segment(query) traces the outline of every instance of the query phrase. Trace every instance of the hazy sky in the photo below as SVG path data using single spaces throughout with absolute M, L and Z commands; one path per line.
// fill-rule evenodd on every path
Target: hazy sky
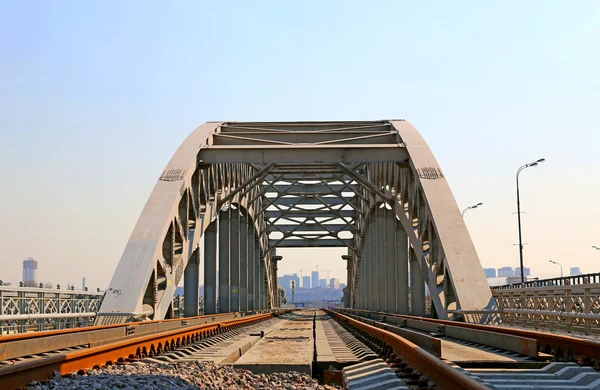
M 89 287 L 106 287 L 138 217 L 160 173 L 180 143 L 197 126 L 209 120 L 360 120 L 406 118 L 423 134 L 437 158 L 461 207 L 484 201 L 483 208 L 467 212 L 466 221 L 484 267 L 518 266 L 515 171 L 522 164 L 545 156 L 547 163 L 523 172 L 521 193 L 526 264 L 539 276 L 557 275 L 559 270 L 549 259 L 590 272 L 600 271 L 599 231 L 600 101 L 600 3 L 595 1 L 434 2 L 422 1 L 345 1 L 177 2 L 178 8 L 163 2 L 2 1 L 0 7 L 0 162 L 4 171 L 0 196 L 0 280 L 20 281 L 22 260 L 31 255 L 40 261 L 39 279 L 61 283 L 76 282 L 86 275 Z M 282 251 L 281 274 L 313 268 L 317 262 L 345 281 L 345 266 L 340 257 L 341 249 L 318 253 Z

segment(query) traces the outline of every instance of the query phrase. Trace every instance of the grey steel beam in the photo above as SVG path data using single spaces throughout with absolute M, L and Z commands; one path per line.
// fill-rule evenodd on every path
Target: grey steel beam
M 199 315 L 199 282 L 200 260 L 200 251 L 197 247 L 188 261 L 187 265 L 184 272 L 184 317 L 193 317 Z
M 216 285 L 217 253 L 217 221 L 215 220 L 209 224 L 204 236 L 204 255 L 204 314 L 216 314 Z
M 240 240 L 240 209 L 232 209 L 231 212 L 232 213 L 230 230 L 230 266 L 231 306 L 231 312 L 240 312 L 240 247 L 241 249 Z
M 329 206 L 344 205 L 350 202 L 356 201 L 357 197 L 354 195 L 350 197 L 330 196 L 332 195 L 324 196 L 319 196 L 319 198 L 313 197 L 304 197 L 296 195 L 285 195 L 284 197 L 280 197 L 272 204 L 282 206 L 297 205 L 301 206 L 306 205 L 318 205 L 322 206 L 324 202 Z M 269 191 L 268 194 L 272 194 Z
M 396 261 L 397 279 L 396 283 L 397 289 L 397 308 L 396 306 L 397 313 L 408 315 L 409 313 L 409 293 L 408 276 L 409 272 L 408 245 L 408 237 L 400 221 L 399 221 L 394 217 L 396 225 L 396 239 L 395 237 L 396 251 L 395 255 Z
M 252 145 L 301 143 L 306 141 L 307 134 L 302 132 L 287 132 L 283 133 L 277 132 L 246 131 L 244 132 L 227 132 L 217 133 L 215 138 L 214 145 Z M 364 132 L 359 130 L 339 132 L 310 133 L 310 139 L 312 143 L 327 142 L 335 142 L 339 144 L 395 144 L 397 135 L 395 131 L 390 130 L 388 126 L 388 129 L 365 136 Z
M 410 254 L 410 283 L 412 316 L 425 316 L 426 312 L 425 303 L 425 286 L 423 274 L 418 258 L 411 247 Z
M 366 228 L 365 245 L 363 253 L 364 267 L 364 283 L 362 284 L 364 291 L 363 309 L 373 309 L 372 300 L 372 289 L 371 284 L 373 283 L 373 279 L 372 268 L 371 264 L 373 260 L 372 239 L 373 234 L 372 227 L 372 220 L 368 220 Z
M 386 239 L 387 241 L 386 232 L 386 225 L 385 206 L 384 206 L 377 209 L 377 283 L 376 281 L 377 289 L 377 309 L 381 311 L 386 311 L 386 297 L 388 293 L 386 283 L 386 262 L 387 250 Z
M 289 224 L 278 224 L 272 225 L 267 228 L 267 232 L 332 232 L 355 231 L 354 227 L 348 224 L 320 224 L 312 223 L 310 224 L 295 224 L 297 225 Z
M 219 313 L 225 313 L 230 312 L 230 248 L 230 210 L 228 210 L 219 212 L 218 247 L 219 245 L 219 286 L 218 309 Z
M 379 270 L 379 259 L 378 257 L 380 248 L 378 248 L 379 242 L 378 237 L 379 233 L 378 225 L 377 214 L 376 210 L 374 210 L 371 217 L 371 247 L 371 264 L 370 262 L 371 270 L 370 280 L 371 284 L 371 290 L 370 288 L 371 299 L 369 303 L 369 307 L 373 310 L 379 310 L 378 303 L 378 292 Z
M 270 247 L 275 245 L 280 248 L 285 247 L 291 248 L 304 247 L 337 247 L 352 246 L 354 240 L 350 239 L 294 239 L 284 240 L 280 242 L 278 240 L 274 240 L 270 239 L 269 242 Z
M 255 243 L 254 228 L 252 223 L 249 219 L 247 226 L 247 265 L 246 270 L 247 290 L 248 306 L 248 310 L 255 310 L 255 274 L 256 268 L 255 263 L 256 261 L 254 249 L 255 249 Z
M 343 218 L 353 218 L 356 216 L 356 212 L 353 210 L 326 210 L 328 211 L 320 210 L 290 210 L 285 213 L 285 216 L 289 218 L 311 218 L 330 217 L 335 216 Z M 267 210 L 265 213 L 266 217 L 270 219 L 280 218 L 284 213 L 280 211 Z
M 322 145 L 316 146 L 294 145 L 227 146 L 215 145 L 200 151 L 200 161 L 205 164 L 230 163 L 257 163 L 261 164 L 280 163 L 344 163 L 361 162 L 365 163 L 372 162 L 392 162 L 405 163 L 409 158 L 404 145 L 374 144 L 372 145 Z
M 248 217 L 244 212 L 240 217 L 240 233 L 239 251 L 240 255 L 239 268 L 239 307 L 241 312 L 245 312 L 248 311 L 248 239 Z
M 263 185 L 263 188 L 270 187 L 266 194 L 275 193 L 284 193 L 287 195 L 294 195 L 298 194 L 304 196 L 304 195 L 321 194 L 334 194 L 342 192 L 352 192 L 358 190 L 361 185 L 353 184 L 330 184 L 326 185 L 319 183 L 312 184 L 300 183 L 295 184 L 277 184 L 270 186 Z M 305 181 L 314 181 L 315 179 L 306 178 Z M 332 182 L 337 182 L 338 180 L 333 179 Z
M 386 207 L 385 212 L 385 268 L 386 302 L 386 306 L 385 311 L 389 313 L 393 313 L 397 312 L 397 269 L 396 246 L 396 219 L 393 210 L 388 210 Z

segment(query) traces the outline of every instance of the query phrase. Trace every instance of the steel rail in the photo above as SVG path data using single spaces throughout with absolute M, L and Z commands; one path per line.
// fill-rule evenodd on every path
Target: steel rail
M 8 366 L 0 367 L 0 384 L 2 389 L 18 388 L 26 385 L 34 380 L 38 381 L 47 379 L 56 371 L 62 374 L 69 374 L 74 372 L 83 373 L 90 369 L 125 361 L 129 359 L 140 358 L 146 355 L 150 356 L 182 346 L 198 340 L 236 328 L 240 326 L 271 318 L 273 313 L 248 316 L 232 320 L 220 322 L 215 322 L 147 335 L 140 336 L 91 348 L 34 359 Z
M 436 384 L 436 388 L 443 390 L 483 390 L 489 388 L 472 378 L 463 374 L 432 355 L 412 342 L 389 331 L 378 328 L 351 318 L 335 311 L 325 310 L 331 315 L 348 324 L 381 340 L 393 348 L 394 353 L 414 369 L 421 371 L 425 376 Z
M 402 318 L 418 320 L 444 325 L 448 325 L 492 332 L 504 334 L 508 334 L 522 337 L 536 339 L 543 353 L 545 348 L 549 347 L 553 351 L 566 353 L 570 351 L 574 358 L 590 358 L 600 360 L 600 342 L 594 340 L 574 337 L 570 336 L 538 331 L 511 328 L 499 326 L 467 323 L 413 316 L 373 311 L 352 309 L 348 312 L 354 313 L 371 313 Z

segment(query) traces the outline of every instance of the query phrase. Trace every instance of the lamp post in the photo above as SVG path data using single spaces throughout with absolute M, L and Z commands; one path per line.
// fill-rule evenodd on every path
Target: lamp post
M 549 262 L 560 266 L 561 272 L 561 278 L 563 278 L 563 274 L 562 265 L 559 263 L 555 261 L 551 260 L 549 260 Z
M 520 207 L 519 184 L 519 175 L 521 171 L 527 168 L 536 166 L 540 163 L 545 161 L 544 157 L 534 162 L 529 163 L 524 165 L 519 168 L 516 174 L 517 199 L 517 206 L 518 224 L 519 246 L 519 250 L 521 273 L 521 283 L 524 283 L 524 276 L 523 253 L 522 235 L 521 228 L 521 216 Z
M 478 207 L 484 205 L 481 202 L 474 205 L 467 207 L 462 211 L 461 215 L 464 219 L 464 216 L 465 212 L 471 209 L 474 209 Z

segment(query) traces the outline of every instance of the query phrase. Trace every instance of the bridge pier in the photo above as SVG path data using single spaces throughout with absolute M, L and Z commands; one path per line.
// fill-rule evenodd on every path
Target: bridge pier
M 411 297 L 412 315 L 419 316 L 425 316 L 425 284 L 420 264 L 419 259 L 411 248 L 410 253 L 410 285 Z
M 186 267 L 184 271 L 184 316 L 188 317 L 199 316 L 199 282 L 200 260 L 200 251 L 198 246 L 189 259 Z
M 218 309 L 219 313 L 225 313 L 230 312 L 230 265 L 229 261 L 230 253 L 230 244 L 229 240 L 230 236 L 230 209 L 219 212 L 219 230 L 218 234 L 219 238 L 218 242 L 219 254 L 219 286 Z
M 216 272 L 217 266 L 216 262 L 217 256 L 217 221 L 215 220 L 209 224 L 204 236 L 204 314 L 215 314 L 217 306 L 216 303 Z

